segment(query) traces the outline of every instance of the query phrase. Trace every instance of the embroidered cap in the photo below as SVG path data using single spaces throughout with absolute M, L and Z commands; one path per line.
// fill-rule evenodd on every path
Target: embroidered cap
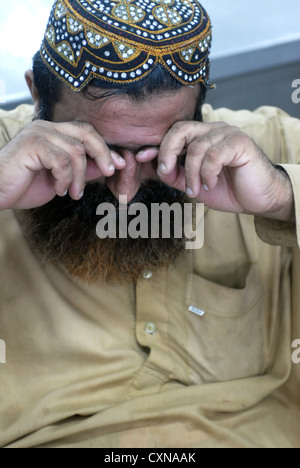
M 209 56 L 211 45 L 211 24 L 209 16 L 197 0 L 56 0 L 53 6 L 41 48 L 41 56 L 52 72 L 76 92 L 81 91 L 94 78 L 110 82 L 119 87 L 123 84 L 133 83 L 145 77 L 160 63 L 183 85 L 202 83 L 207 87 L 211 87 L 209 80 Z

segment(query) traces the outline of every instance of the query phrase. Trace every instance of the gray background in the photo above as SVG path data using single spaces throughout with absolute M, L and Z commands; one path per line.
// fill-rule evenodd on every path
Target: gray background
M 262 105 L 275 105 L 300 118 L 300 104 L 292 103 L 292 82 L 296 79 L 300 79 L 300 0 L 222 0 L 201 0 L 210 15 L 213 24 L 212 79 L 218 87 L 208 93 L 208 101 L 215 107 L 225 106 L 234 109 L 247 108 L 252 110 Z M 38 49 L 45 30 L 53 0 L 11 0 L 7 2 L 1 1 L 0 34 L 0 104 L 2 108 L 11 108 L 22 102 L 30 100 L 24 80 L 24 71 L 31 67 L 31 58 Z

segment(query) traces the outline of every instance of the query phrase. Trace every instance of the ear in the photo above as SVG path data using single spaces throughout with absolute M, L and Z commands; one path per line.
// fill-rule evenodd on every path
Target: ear
M 25 74 L 25 78 L 27 85 L 29 89 L 34 103 L 35 112 L 38 116 L 40 109 L 40 97 L 37 89 L 34 83 L 34 81 L 33 70 L 27 70 Z

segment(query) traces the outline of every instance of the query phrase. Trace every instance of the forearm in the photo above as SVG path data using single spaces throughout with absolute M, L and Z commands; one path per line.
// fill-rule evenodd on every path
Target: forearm
M 300 176 L 299 166 L 291 165 L 287 165 L 283 167 L 279 166 L 277 167 L 287 182 L 286 201 L 285 205 L 282 209 L 281 215 L 276 214 L 277 217 L 268 215 L 255 215 L 255 225 L 258 236 L 265 242 L 272 245 L 291 247 L 300 247 L 299 242 L 299 222 L 297 226 L 297 214 L 299 211 L 299 200 L 297 187 L 298 173 Z
M 263 217 L 292 224 L 296 224 L 295 202 L 293 188 L 290 178 L 288 174 L 282 166 L 277 165 L 276 168 L 277 173 L 276 174 L 279 182 L 278 186 L 278 190 L 276 192 L 276 196 L 274 196 L 274 204 L 270 211 L 263 213 L 254 213 L 258 217 Z

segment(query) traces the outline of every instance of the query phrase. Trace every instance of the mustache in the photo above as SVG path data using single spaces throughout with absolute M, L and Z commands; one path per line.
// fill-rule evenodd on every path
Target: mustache
M 48 214 L 44 219 L 44 227 L 48 230 L 63 221 L 69 218 L 75 218 L 81 221 L 85 225 L 90 227 L 97 224 L 99 218 L 96 214 L 97 208 L 101 203 L 108 203 L 112 205 L 117 209 L 116 214 L 118 218 L 119 199 L 118 201 L 108 187 L 96 182 L 87 184 L 84 195 L 79 201 L 75 201 L 68 194 L 64 197 L 56 197 L 50 202 L 42 207 L 29 210 L 32 215 L 36 213 L 41 214 L 44 212 Z M 150 180 L 143 183 L 134 198 L 128 203 L 127 208 L 136 203 L 141 203 L 149 207 L 154 203 L 160 203 L 164 202 L 170 204 L 177 202 L 182 203 L 186 202 L 186 195 L 178 190 L 168 186 L 162 182 Z

